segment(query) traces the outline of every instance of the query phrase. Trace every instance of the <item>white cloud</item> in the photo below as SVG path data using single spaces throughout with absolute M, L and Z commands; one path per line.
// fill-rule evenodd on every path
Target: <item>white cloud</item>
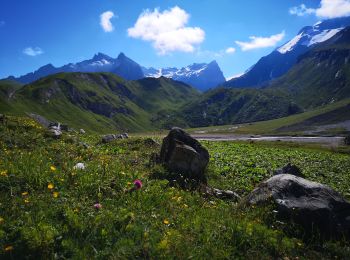
M 106 11 L 100 15 L 100 24 L 104 31 L 107 32 L 111 32 L 115 29 L 114 28 L 110 20 L 114 17 L 114 13 L 111 11 Z
M 319 17 L 328 18 L 332 18 L 348 16 L 350 15 L 350 0 L 322 0 L 321 3 L 321 7 L 317 9 L 316 10 L 316 15 Z
M 224 51 L 228 54 L 231 54 L 235 52 L 237 50 L 235 48 L 231 47 L 228 48 Z
M 24 49 L 23 52 L 25 54 L 29 56 L 35 56 L 40 55 L 44 53 L 42 49 L 38 47 L 33 47 L 35 48 L 29 47 L 28 47 Z
M 157 8 L 152 11 L 148 9 L 142 12 L 138 18 L 134 26 L 128 29 L 128 35 L 134 38 L 138 38 L 143 40 L 152 42 L 153 47 L 158 51 L 158 54 L 163 55 L 174 51 L 191 52 L 195 51 L 195 45 L 202 43 L 205 37 L 205 33 L 200 27 L 186 27 L 190 16 L 186 11 L 176 6 L 168 10 L 161 12 Z
M 263 37 L 251 36 L 248 38 L 252 41 L 247 42 L 235 41 L 236 44 L 240 46 L 241 50 L 244 51 L 261 48 L 272 47 L 274 46 L 280 41 L 284 38 L 285 34 L 284 30 L 283 32 L 281 32 L 281 33 L 267 37 Z
M 293 15 L 302 16 L 303 16 L 315 13 L 315 9 L 309 8 L 306 7 L 305 4 L 301 4 L 300 6 L 296 6 L 289 9 L 289 13 Z
M 303 4 L 298 7 L 293 7 L 289 9 L 290 14 L 301 16 L 303 16 L 309 14 L 314 14 L 318 17 L 323 18 L 333 18 L 349 16 L 350 14 L 350 0 L 321 0 L 319 8 L 314 9 L 312 8 L 308 8 Z

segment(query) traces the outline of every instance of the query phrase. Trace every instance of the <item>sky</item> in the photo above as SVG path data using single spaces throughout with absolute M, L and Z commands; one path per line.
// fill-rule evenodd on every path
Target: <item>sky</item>
M 0 0 L 0 79 L 11 75 L 18 76 L 31 72 L 46 64 L 50 63 L 57 67 L 72 62 L 77 62 L 92 58 L 98 51 L 115 58 L 121 52 L 143 66 L 156 68 L 171 67 L 183 67 L 193 63 L 202 63 L 216 60 L 224 74 L 228 78 L 244 72 L 261 58 L 294 37 L 302 27 L 313 24 L 324 19 L 350 15 L 350 0 L 176 0 L 68 0 L 53 1 L 43 0 Z

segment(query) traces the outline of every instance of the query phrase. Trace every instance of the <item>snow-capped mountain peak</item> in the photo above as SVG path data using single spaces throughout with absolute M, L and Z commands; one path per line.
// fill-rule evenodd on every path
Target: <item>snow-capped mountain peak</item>
M 309 47 L 316 44 L 326 41 L 332 37 L 347 26 L 349 25 L 349 18 L 339 18 L 341 19 L 327 20 L 322 22 L 318 22 L 311 26 L 307 26 L 302 29 L 299 34 L 285 44 L 278 48 L 277 51 L 282 54 L 286 54 L 286 53 L 294 50 L 298 46 L 304 46 Z
M 153 77 L 157 78 L 162 76 L 176 80 L 182 81 L 188 84 L 192 85 L 201 90 L 205 90 L 214 87 L 226 81 L 222 72 L 219 67 L 215 60 L 211 62 L 209 63 L 194 63 L 185 67 L 179 68 L 181 69 L 170 67 L 172 68 L 162 68 L 158 69 L 152 68 L 143 68 L 143 70 L 145 77 Z

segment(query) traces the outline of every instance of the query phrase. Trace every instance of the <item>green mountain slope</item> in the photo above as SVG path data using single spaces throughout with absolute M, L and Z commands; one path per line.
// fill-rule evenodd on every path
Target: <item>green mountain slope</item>
M 300 108 L 295 104 L 285 92 L 277 90 L 238 89 L 226 88 L 218 88 L 204 94 L 201 98 L 184 107 L 180 113 L 190 127 L 228 124 L 249 122 L 265 120 L 281 117 L 301 112 Z
M 303 134 L 307 133 L 312 134 L 345 134 L 350 132 L 350 98 L 349 98 L 305 112 L 289 116 L 276 119 L 251 123 L 247 124 L 214 126 L 197 128 L 190 129 L 190 132 L 197 133 L 199 132 L 207 134 L 211 133 L 220 134 L 270 134 L 275 135 L 288 134 L 286 135 L 295 134 Z M 344 127 L 344 122 L 348 123 L 346 127 Z
M 37 113 L 51 119 L 66 123 L 73 127 L 88 129 L 97 132 L 107 132 L 113 129 L 132 131 L 141 131 L 154 129 L 158 124 L 150 119 L 160 111 L 176 109 L 181 105 L 198 96 L 199 94 L 196 90 L 185 84 L 168 79 L 162 78 L 158 79 L 133 81 L 126 81 L 115 75 L 107 73 L 60 73 L 43 78 L 31 84 L 25 85 L 16 92 L 5 108 L 1 110 L 7 113 L 22 114 L 29 112 Z
M 299 58 L 299 62 L 286 74 L 271 84 L 268 88 L 278 88 L 289 92 L 296 103 L 307 109 L 334 102 L 346 98 L 350 97 L 350 28 L 346 28 L 329 40 L 321 44 L 317 47 Z

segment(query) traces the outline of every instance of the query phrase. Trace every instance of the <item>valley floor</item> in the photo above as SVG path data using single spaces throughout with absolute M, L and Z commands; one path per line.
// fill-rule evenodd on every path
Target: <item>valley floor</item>
M 206 196 L 194 188 L 189 180 L 182 180 L 186 185 L 179 185 L 174 176 L 161 166 L 150 163 L 152 153 L 159 153 L 161 138 L 155 138 L 158 144 L 145 137 L 135 136 L 105 144 L 101 144 L 101 136 L 68 132 L 59 139 L 50 138 L 46 130 L 28 118 L 8 117 L 7 121 L 0 124 L 0 259 L 46 259 L 59 258 L 106 259 L 146 258 L 183 259 L 187 258 L 202 259 L 327 259 L 331 258 L 350 259 L 350 242 L 344 238 L 320 241 L 317 231 L 309 238 L 298 225 L 277 219 L 273 208 L 269 205 L 262 207 L 246 207 L 236 202 Z M 350 152 L 339 153 L 334 150 L 282 142 L 213 142 L 203 140 L 202 144 L 209 150 L 210 158 L 207 174 L 209 185 L 216 188 L 233 190 L 243 197 L 250 193 L 260 182 L 270 177 L 273 171 L 290 162 L 300 167 L 307 179 L 326 184 L 342 194 L 346 199 L 350 200 Z M 134 180 L 141 180 L 143 186 L 136 191 L 133 184 Z M 86 169 L 79 169 L 77 163 L 83 163 Z

